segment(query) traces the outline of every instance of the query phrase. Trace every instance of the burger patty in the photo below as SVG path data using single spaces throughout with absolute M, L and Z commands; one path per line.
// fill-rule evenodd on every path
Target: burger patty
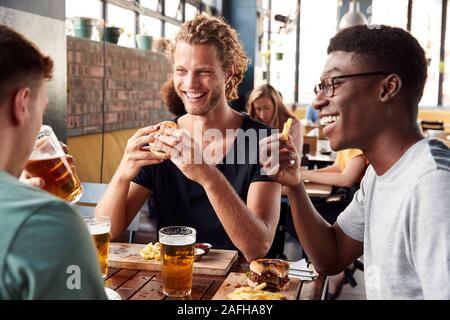
M 264 273 L 260 275 L 257 274 L 253 272 L 250 272 L 249 279 L 254 282 L 259 283 L 264 283 L 264 282 L 276 285 L 277 287 L 281 287 L 289 281 L 289 279 L 288 275 L 282 278 L 277 276 L 277 275 L 270 273 Z

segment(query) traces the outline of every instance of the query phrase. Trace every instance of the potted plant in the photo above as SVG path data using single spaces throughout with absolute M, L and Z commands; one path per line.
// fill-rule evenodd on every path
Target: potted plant
M 101 41 L 104 41 L 112 43 L 117 44 L 120 37 L 120 36 L 124 30 L 124 29 L 119 27 L 113 26 L 106 26 L 103 21 L 102 21 L 98 27 L 99 35 Z
M 85 17 L 75 17 L 71 19 L 72 21 L 75 36 L 77 37 L 81 37 L 90 39 L 92 35 L 92 31 L 95 21 L 96 20 L 91 18 Z
M 152 50 L 153 37 L 148 34 L 148 30 L 149 30 L 146 25 L 144 20 L 140 18 L 140 29 L 139 27 L 140 33 L 136 35 L 136 43 L 138 48 L 142 50 Z
M 151 50 L 152 48 L 153 37 L 146 34 L 139 34 L 137 35 L 136 36 L 136 43 L 138 48 L 142 50 Z
M 276 52 L 275 54 L 276 60 L 283 60 L 283 52 Z

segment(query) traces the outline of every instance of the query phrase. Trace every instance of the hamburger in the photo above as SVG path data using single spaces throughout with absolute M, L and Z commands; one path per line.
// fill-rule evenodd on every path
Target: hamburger
M 250 287 L 255 287 L 262 283 L 266 283 L 268 288 L 274 290 L 281 290 L 286 289 L 288 283 L 290 279 L 288 275 L 289 271 L 289 265 L 287 262 L 277 259 L 258 259 L 252 261 L 249 266 L 250 270 L 247 274 L 247 282 Z
M 158 124 L 158 130 L 157 130 L 153 133 L 154 135 L 158 134 L 162 135 L 166 134 L 166 129 L 176 129 L 179 127 L 178 126 L 175 122 L 171 121 L 163 121 L 159 123 Z M 149 147 L 152 153 L 154 153 L 158 158 L 163 159 L 167 159 L 171 156 L 164 151 L 157 148 L 154 144 L 155 143 L 149 143 Z

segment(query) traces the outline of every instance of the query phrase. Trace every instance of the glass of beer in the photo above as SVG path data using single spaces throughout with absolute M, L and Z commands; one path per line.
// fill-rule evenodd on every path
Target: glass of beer
M 82 186 L 78 177 L 72 169 L 67 161 L 64 151 L 55 134 L 50 126 L 43 125 L 40 131 L 32 152 L 25 168 L 28 174 L 32 177 L 39 177 L 43 179 L 45 183 L 43 189 L 71 203 L 77 202 L 82 195 L 83 191 Z
M 162 269 L 161 269 L 163 292 L 167 297 L 185 297 L 191 295 L 192 285 L 193 269 L 194 249 L 194 245 L 196 241 L 196 230 L 192 228 L 183 226 L 173 226 L 163 228 L 159 230 L 159 241 L 161 244 Z
M 107 275 L 108 267 L 108 260 L 110 237 L 110 233 L 111 221 L 110 217 L 104 216 L 97 216 L 95 217 L 89 217 L 85 219 L 87 225 L 90 233 L 94 241 L 97 251 L 99 262 L 100 267 L 100 271 L 104 279 Z

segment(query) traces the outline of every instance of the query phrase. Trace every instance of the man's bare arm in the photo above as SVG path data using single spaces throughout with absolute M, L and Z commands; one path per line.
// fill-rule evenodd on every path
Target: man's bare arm
M 208 175 L 209 178 L 202 184 L 215 211 L 225 230 L 235 246 L 240 250 L 248 261 L 258 258 L 264 257 L 267 253 L 272 243 L 279 217 L 281 191 L 281 187 L 278 183 L 270 182 L 255 182 L 250 185 L 247 198 L 247 205 L 243 202 L 229 183 L 220 171 L 213 167 L 212 173 Z
M 302 182 L 298 186 L 287 188 L 288 197 L 290 202 L 294 226 L 300 242 L 319 273 L 325 274 L 336 274 L 343 270 L 363 253 L 363 243 L 355 240 L 346 235 L 336 223 L 332 226 L 321 217 L 312 204 Z

